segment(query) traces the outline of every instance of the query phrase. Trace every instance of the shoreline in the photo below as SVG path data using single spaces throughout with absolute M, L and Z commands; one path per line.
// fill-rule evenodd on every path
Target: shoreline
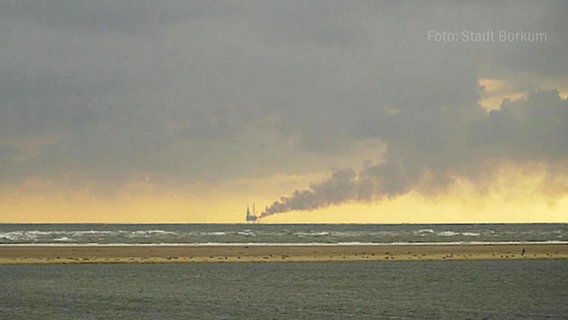
M 490 242 L 486 241 L 432 242 L 392 242 L 388 243 L 370 242 L 339 242 L 335 243 L 319 242 L 289 242 L 285 243 L 271 242 L 240 242 L 236 243 L 226 242 L 183 243 L 64 243 L 16 243 L 12 244 L 8 243 L 0 243 L 0 248 L 3 247 L 234 247 L 254 246 L 261 247 L 312 247 L 349 246 L 353 247 L 360 246 L 453 246 L 476 245 L 546 245 L 554 244 L 559 245 L 568 245 L 568 241 L 549 240 L 547 241 L 500 241 Z
M 5 265 L 30 264 L 87 264 L 110 263 L 153 263 L 252 262 L 318 262 L 357 261 L 445 261 L 468 260 L 519 260 L 542 259 L 568 259 L 568 244 L 551 243 L 516 243 L 514 244 L 408 244 L 400 245 L 394 244 L 366 245 L 261 245 L 217 245 L 181 246 L 177 245 L 113 246 L 62 246 L 6 245 L 0 246 L 0 264 Z

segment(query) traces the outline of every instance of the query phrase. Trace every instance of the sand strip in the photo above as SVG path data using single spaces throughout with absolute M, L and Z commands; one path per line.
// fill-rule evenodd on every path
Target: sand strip
M 433 261 L 456 260 L 491 260 L 536 259 L 568 259 L 568 244 L 494 244 L 482 245 L 419 245 L 309 246 L 0 246 L 0 264 L 61 264 L 78 263 L 82 264 L 101 263 L 179 263 L 202 262 L 309 262 L 354 261 Z

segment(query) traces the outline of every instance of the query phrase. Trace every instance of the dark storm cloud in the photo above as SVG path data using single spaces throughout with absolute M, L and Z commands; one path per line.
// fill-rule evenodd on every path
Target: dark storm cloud
M 474 123 L 470 141 L 472 147 L 505 158 L 536 161 L 568 161 L 568 102 L 559 97 L 558 91 L 552 90 L 550 91 L 542 91 L 530 92 L 527 99 L 516 101 L 505 100 L 500 109 L 491 111 L 486 119 Z
M 51 0 L 43 1 L 23 0 L 21 1 L 5 1 L 0 4 L 0 19 L 21 19 L 30 24 L 39 24 L 44 26 L 65 29 L 73 29 L 73 31 L 104 32 L 146 32 L 154 30 L 158 26 L 171 24 L 187 19 L 198 19 L 208 17 L 217 17 L 226 13 L 238 10 L 238 5 L 227 1 L 181 1 L 175 0 L 163 2 L 159 2 L 148 0 L 129 0 L 119 1 L 109 0 L 95 1 Z
M 493 48 L 492 54 L 496 64 L 508 70 L 519 72 L 523 71 L 545 76 L 546 77 L 565 77 L 568 66 L 568 62 L 559 52 L 568 51 L 568 30 L 566 26 L 565 18 L 568 13 L 568 6 L 562 1 L 551 1 L 542 6 L 537 3 L 528 3 L 523 5 L 523 18 L 516 21 L 512 21 L 505 25 L 502 29 L 511 32 L 518 32 L 522 30 L 526 32 L 543 33 L 546 35 L 546 41 L 536 46 L 521 42 L 511 43 L 501 48 Z
M 553 154 L 551 150 L 522 151 L 522 143 L 503 138 L 511 135 L 500 123 L 533 133 L 514 137 L 532 143 L 544 134 L 540 129 L 551 115 L 542 115 L 542 123 L 532 129 L 519 128 L 516 102 L 489 116 L 479 107 L 478 56 L 497 65 L 506 79 L 508 70 L 524 70 L 557 76 L 565 66 L 559 55 L 564 22 L 556 18 L 567 7 L 559 2 L 536 4 L 403 3 L 326 1 L 269 2 L 171 1 L 12 1 L 0 3 L 0 37 L 3 53 L 0 59 L 0 142 L 14 149 L 2 156 L 3 170 L 20 179 L 37 176 L 60 181 L 62 177 L 75 184 L 96 179 L 103 185 L 147 177 L 163 183 L 269 175 L 284 172 L 320 172 L 336 165 L 333 159 L 350 159 L 356 145 L 371 138 L 387 144 L 386 159 L 380 149 L 364 170 L 338 171 L 328 183 L 322 182 L 286 202 L 291 209 L 304 202 L 308 208 L 348 201 L 362 201 L 404 193 L 414 188 L 427 171 L 433 187 L 447 185 L 449 173 L 460 175 L 474 164 L 471 154 L 496 155 L 490 150 L 497 149 L 506 157 L 532 153 L 547 161 Z M 428 43 L 426 31 L 498 28 L 516 29 L 533 27 L 550 33 L 551 43 L 531 47 L 512 45 Z M 56 139 L 28 155 L 21 145 L 22 139 L 32 140 L 47 135 Z M 544 108 L 528 112 L 531 117 L 554 111 Z M 564 104 L 552 98 L 541 103 Z M 561 132 L 562 124 L 547 136 Z M 562 145 L 558 137 L 554 149 Z

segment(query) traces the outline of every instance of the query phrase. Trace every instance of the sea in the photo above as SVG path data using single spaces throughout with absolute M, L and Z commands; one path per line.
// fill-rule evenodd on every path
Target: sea
M 0 224 L 0 245 L 244 245 L 344 245 L 357 244 L 362 245 L 440 243 L 454 244 L 477 243 L 568 243 L 568 224 L 381 224 Z
M 416 319 L 568 319 L 568 260 L 512 260 L 506 261 L 339 262 L 136 264 L 24 265 L 0 265 L 0 319 Z M 94 245 L 225 245 L 249 243 L 255 245 L 278 244 L 365 244 L 369 245 L 423 243 L 565 243 L 568 236 L 568 225 L 564 224 L 364 225 L 265 225 L 261 224 L 205 225 L 121 225 L 81 224 L 21 225 L 0 225 L 0 245 Z

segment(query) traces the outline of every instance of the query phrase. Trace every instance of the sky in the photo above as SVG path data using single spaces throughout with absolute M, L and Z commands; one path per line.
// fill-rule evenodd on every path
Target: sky
M 20 0 L 0 3 L 0 222 L 54 222 L 141 223 L 164 222 L 219 223 L 243 222 L 247 205 L 254 205 L 263 223 L 423 223 L 500 222 L 568 222 L 568 3 L 564 1 L 284 1 Z

